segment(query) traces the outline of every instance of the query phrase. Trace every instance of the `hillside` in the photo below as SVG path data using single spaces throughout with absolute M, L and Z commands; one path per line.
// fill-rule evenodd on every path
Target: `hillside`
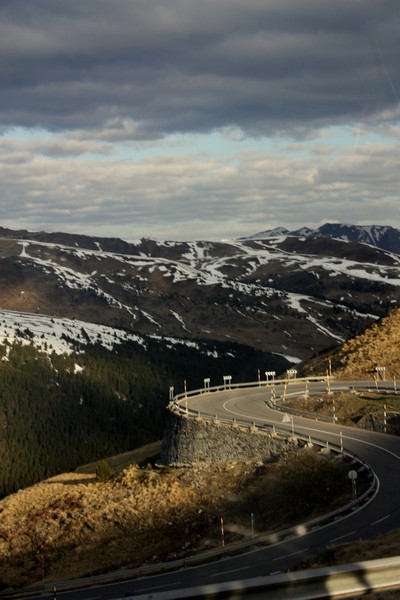
M 381 380 L 387 377 L 392 383 L 394 376 L 398 382 L 400 375 L 400 309 L 393 309 L 387 315 L 371 325 L 362 333 L 350 339 L 338 348 L 326 352 L 306 362 L 298 370 L 304 375 L 308 375 L 325 373 L 330 361 L 334 377 L 338 379 L 368 379 L 372 380 L 376 377 Z M 385 371 L 380 370 L 385 367 Z
M 130 336 L 148 336 L 186 340 L 232 341 L 285 356 L 292 360 L 305 359 L 356 334 L 400 302 L 400 254 L 364 242 L 365 236 L 351 242 L 348 231 L 346 240 L 334 237 L 331 229 L 324 235 L 321 227 L 320 235 L 293 235 L 280 231 L 261 239 L 234 240 L 221 242 L 197 241 L 180 242 L 143 239 L 134 242 L 69 234 L 0 230 L 0 335 L 7 336 L 1 325 L 2 320 L 9 322 L 11 310 L 24 317 L 76 321 L 89 324 L 119 338 Z M 386 228 L 374 228 L 374 240 L 385 239 Z
M 350 492 L 347 480 L 347 466 L 311 450 L 302 450 L 273 464 L 261 465 L 241 462 L 228 464 L 198 465 L 190 469 L 157 468 L 135 464 L 136 454 L 122 455 L 122 470 L 116 457 L 113 464 L 117 472 L 109 482 L 98 484 L 94 475 L 95 465 L 49 479 L 0 501 L 0 585 L 18 587 L 41 581 L 43 573 L 46 581 L 55 581 L 139 566 L 144 563 L 165 561 L 217 547 L 221 545 L 220 514 L 224 515 L 226 544 L 250 539 L 251 535 L 250 511 L 255 515 L 255 533 L 285 527 L 317 513 L 349 501 Z M 157 449 L 154 445 L 149 448 L 150 455 Z M 294 494 L 298 501 L 291 502 Z M 146 455 L 142 451 L 140 461 Z M 132 464 L 126 466 L 128 458 Z

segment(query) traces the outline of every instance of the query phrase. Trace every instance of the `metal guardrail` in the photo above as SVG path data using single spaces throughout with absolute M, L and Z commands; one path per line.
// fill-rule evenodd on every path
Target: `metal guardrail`
M 334 377 L 332 376 L 312 376 L 314 377 L 294 378 L 273 379 L 267 380 L 259 380 L 251 382 L 233 383 L 231 382 L 209 387 L 209 386 L 183 392 L 175 395 L 172 400 L 173 402 L 177 403 L 187 397 L 199 395 L 210 392 L 219 392 L 242 388 L 259 387 L 270 387 L 271 385 L 288 384 L 286 385 L 295 384 L 301 382 L 307 383 L 308 382 L 312 382 L 333 381 Z
M 333 416 L 319 414 L 314 412 L 306 411 L 299 410 L 292 407 L 286 406 L 271 402 L 270 400 L 266 400 L 265 402 L 267 406 L 277 411 L 284 412 L 302 417 L 312 418 L 318 421 L 324 422 L 328 422 L 333 423 Z
M 233 581 L 206 585 L 172 591 L 156 592 L 131 596 L 125 596 L 123 600 L 173 600 L 210 599 L 218 597 L 233 598 L 251 598 L 259 600 L 267 598 L 298 600 L 305 600 L 330 598 L 353 598 L 369 591 L 397 589 L 400 587 L 400 556 L 323 568 L 306 570 L 239 581 Z

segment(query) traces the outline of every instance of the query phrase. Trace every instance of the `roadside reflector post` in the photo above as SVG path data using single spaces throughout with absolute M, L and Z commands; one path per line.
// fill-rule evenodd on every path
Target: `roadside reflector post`
M 229 389 L 231 389 L 231 385 L 232 377 L 231 375 L 224 375 L 223 378 L 224 386 L 224 390 Z
M 265 374 L 266 378 L 266 382 L 267 386 L 269 382 L 269 377 L 273 378 L 272 379 L 272 385 L 274 385 L 275 378 L 276 372 L 274 371 L 266 371 Z
M 352 483 L 352 497 L 353 501 L 356 500 L 357 495 L 356 486 L 356 480 L 358 475 L 356 470 L 351 470 L 348 472 L 348 476 Z

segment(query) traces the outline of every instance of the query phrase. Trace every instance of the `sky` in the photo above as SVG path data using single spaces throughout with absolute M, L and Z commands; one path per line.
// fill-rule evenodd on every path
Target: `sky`
M 0 226 L 31 231 L 59 231 L 135 240 L 144 236 L 167 240 L 209 240 L 230 239 L 281 226 L 293 229 L 333 222 L 400 226 L 400 122 L 400 0 L 134 0 L 0 0 Z

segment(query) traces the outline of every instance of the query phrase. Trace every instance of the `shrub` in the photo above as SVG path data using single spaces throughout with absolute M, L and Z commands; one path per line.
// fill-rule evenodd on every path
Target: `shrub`
M 110 466 L 107 462 L 103 460 L 98 465 L 96 469 L 96 477 L 97 481 L 103 482 L 107 481 L 112 477 L 113 473 L 113 472 Z

